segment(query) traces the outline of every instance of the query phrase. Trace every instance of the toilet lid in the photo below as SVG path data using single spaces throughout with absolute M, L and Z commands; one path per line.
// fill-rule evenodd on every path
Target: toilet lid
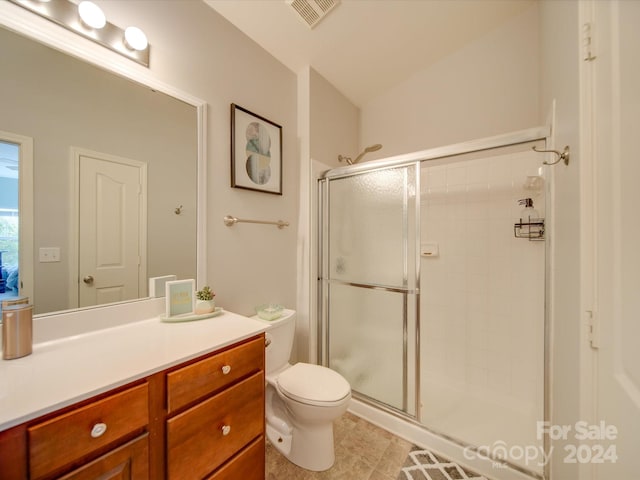
M 304 363 L 297 363 L 280 374 L 277 379 L 277 385 L 281 392 L 292 399 L 297 400 L 303 403 L 333 403 L 343 399 L 349 395 L 351 391 L 350 385 L 340 374 L 326 367 Z

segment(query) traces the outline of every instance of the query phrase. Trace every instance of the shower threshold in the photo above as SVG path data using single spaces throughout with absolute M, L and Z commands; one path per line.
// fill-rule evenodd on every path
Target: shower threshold
M 464 455 L 471 447 L 446 436 L 433 432 L 413 418 L 393 408 L 388 408 L 373 401 L 369 401 L 366 397 L 355 394 L 348 411 L 361 418 L 394 434 L 414 444 L 450 459 L 463 467 L 479 473 L 493 480 L 544 480 L 544 476 L 535 472 L 527 471 L 518 466 L 476 455 Z

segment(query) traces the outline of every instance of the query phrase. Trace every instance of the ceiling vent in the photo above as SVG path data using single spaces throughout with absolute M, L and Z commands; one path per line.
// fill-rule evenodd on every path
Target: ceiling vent
M 340 3 L 340 0 L 286 0 L 287 3 L 293 8 L 297 15 L 309 28 L 313 28 L 332 10 Z

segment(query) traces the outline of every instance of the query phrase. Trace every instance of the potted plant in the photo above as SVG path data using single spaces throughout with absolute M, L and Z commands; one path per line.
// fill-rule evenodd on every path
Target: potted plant
M 215 302 L 214 300 L 215 294 L 207 284 L 201 290 L 196 291 L 196 296 L 197 300 L 195 308 L 195 314 L 201 314 L 210 313 L 215 311 Z

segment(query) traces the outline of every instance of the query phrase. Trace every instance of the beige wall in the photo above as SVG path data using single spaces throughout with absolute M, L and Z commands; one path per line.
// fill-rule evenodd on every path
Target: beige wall
M 369 160 L 436 147 L 528 128 L 539 125 L 539 74 L 538 11 L 535 5 L 502 26 L 404 81 L 362 107 L 360 146 L 382 143 L 385 148 L 364 157 Z
M 289 70 L 204 3 L 197 1 L 140 1 L 106 0 L 98 2 L 111 22 L 121 26 L 134 24 L 145 30 L 151 45 L 151 73 L 159 79 L 206 101 L 208 105 L 207 160 L 208 281 L 217 295 L 216 300 L 220 306 L 238 313 L 254 315 L 254 306 L 267 302 L 276 302 L 296 308 L 296 252 L 299 190 L 299 157 L 296 110 L 296 75 Z M 283 127 L 283 196 L 230 188 L 230 103 L 235 103 L 278 124 Z M 241 218 L 289 221 L 291 226 L 282 230 L 271 226 L 240 224 L 230 228 L 223 225 L 222 218 L 228 214 Z
M 358 155 L 358 140 L 360 128 L 360 110 L 329 82 L 317 72 L 311 68 L 310 81 L 310 138 L 311 158 L 333 168 L 346 165 L 346 163 L 340 163 L 337 158 L 339 154 L 354 158 Z

